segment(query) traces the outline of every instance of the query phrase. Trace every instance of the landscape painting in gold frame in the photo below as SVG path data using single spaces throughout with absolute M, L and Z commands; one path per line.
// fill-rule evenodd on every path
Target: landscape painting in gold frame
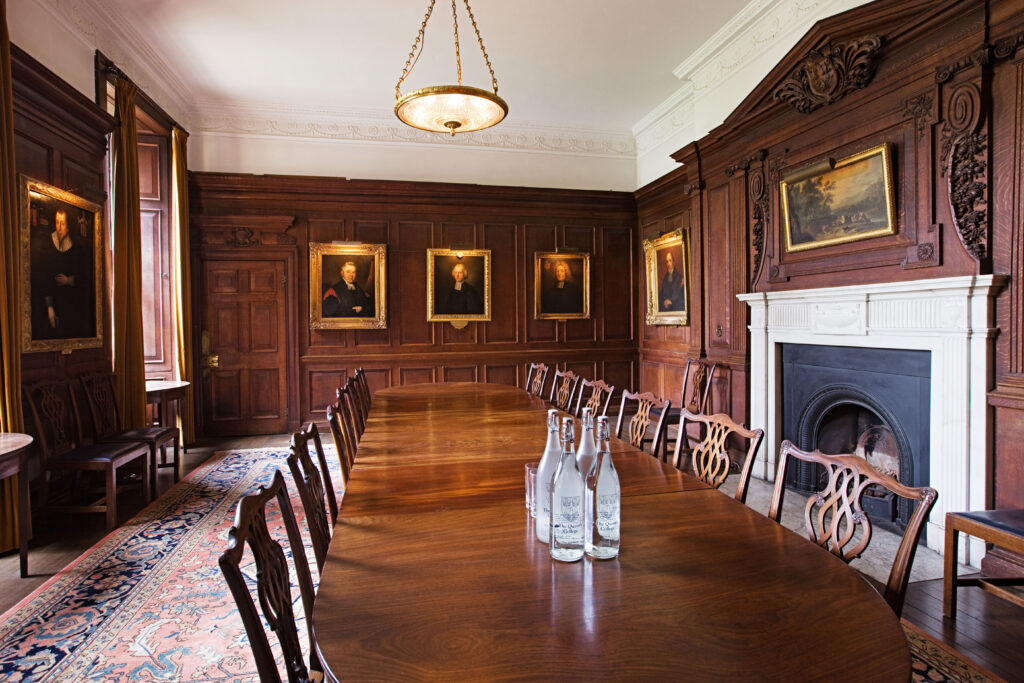
M 491 320 L 491 251 L 484 249 L 427 249 L 427 322 L 450 322 L 459 327 L 462 323 L 475 322 L 486 322 Z
M 94 348 L 103 346 L 103 291 L 101 285 L 103 270 L 102 206 L 59 188 L 21 176 L 21 220 L 22 346 L 24 352 L 60 351 L 66 353 L 76 349 Z
M 535 281 L 534 286 L 534 318 L 563 320 L 572 319 L 590 319 L 590 253 L 554 252 L 534 252 Z
M 883 144 L 838 161 L 832 168 L 817 164 L 808 172 L 797 172 L 784 178 L 780 184 L 787 252 L 796 252 L 894 234 L 896 227 L 890 145 Z
M 690 286 L 688 268 L 689 254 L 688 231 L 679 229 L 652 240 L 644 240 L 643 244 L 646 268 L 646 324 L 651 325 L 688 325 L 688 298 Z
M 310 260 L 310 328 L 315 329 L 378 329 L 387 327 L 386 244 L 340 244 L 311 242 L 309 246 Z

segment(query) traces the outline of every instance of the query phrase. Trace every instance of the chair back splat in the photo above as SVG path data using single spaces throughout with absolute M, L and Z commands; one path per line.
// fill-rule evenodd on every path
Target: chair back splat
M 527 376 L 526 389 L 528 393 L 534 396 L 541 397 L 548 373 L 549 369 L 544 363 L 531 363 L 529 371 Z
M 735 498 L 741 502 L 745 502 L 746 495 L 753 464 L 764 433 L 762 429 L 749 430 L 733 421 L 729 416 L 723 413 L 708 416 L 692 413 L 684 407 L 680 415 L 680 426 L 677 434 L 675 455 L 673 464 L 680 469 L 683 465 L 683 456 L 688 452 L 684 440 L 688 438 L 686 430 L 688 421 L 701 423 L 704 437 L 690 452 L 693 474 L 711 487 L 719 488 L 729 475 L 733 461 L 729 446 L 730 440 L 745 441 L 744 458 L 736 491 Z
M 575 411 L 576 417 L 582 417 L 582 407 L 590 407 L 593 415 L 598 416 L 606 415 L 614 393 L 615 387 L 607 384 L 599 379 L 592 381 L 581 379 Z M 584 395 L 588 386 L 592 389 L 588 399 L 584 402 Z
M 660 398 L 648 392 L 634 394 L 624 389 L 622 397 L 616 430 L 616 436 L 622 439 L 622 430 L 627 413 L 631 411 L 631 405 L 635 403 L 635 412 L 629 421 L 628 432 L 628 440 L 631 445 L 642 450 L 645 441 L 652 440 L 652 452 L 657 458 L 665 430 L 665 417 L 671 407 L 671 402 Z M 654 425 L 653 434 L 647 435 L 652 424 Z
M 556 369 L 553 380 L 549 402 L 559 409 L 568 412 L 571 408 L 572 401 L 575 395 L 576 389 L 579 382 L 579 377 L 570 370 L 562 371 Z
M 326 415 L 330 431 L 341 466 L 344 487 L 347 488 L 354 460 L 354 437 L 350 431 L 349 416 L 343 413 L 349 409 L 343 406 L 343 401 L 339 400 L 334 403 L 328 405 L 326 409 Z
M 804 517 L 808 538 L 847 562 L 859 556 L 870 542 L 872 529 L 869 518 L 861 506 L 861 500 L 868 487 L 878 486 L 902 497 L 918 501 L 905 529 L 884 590 L 884 597 L 898 617 L 901 613 L 912 563 L 925 521 L 937 498 L 937 491 L 930 487 L 909 487 L 875 469 L 866 459 L 854 454 L 827 455 L 819 451 L 804 452 L 787 440 L 780 447 L 774 492 L 768 517 L 779 522 L 785 493 L 786 469 L 791 457 L 821 465 L 825 469 L 826 484 L 823 490 L 809 497 L 805 506 Z
M 278 636 L 290 683 L 309 681 L 309 671 L 302 654 L 293 607 L 288 563 L 283 548 L 270 534 L 267 525 L 266 505 L 276 498 L 285 525 L 294 563 L 307 625 L 311 652 L 310 659 L 314 669 L 320 669 L 312 629 L 312 611 L 314 591 L 301 537 L 281 471 L 276 471 L 270 487 L 262 487 L 254 494 L 241 498 L 238 503 L 233 527 L 229 530 L 228 547 L 219 559 L 219 564 L 241 615 L 255 659 L 260 679 L 264 683 L 281 681 L 272 650 L 241 568 L 244 546 L 248 545 L 255 559 L 258 602 L 263 615 L 270 627 Z
M 287 462 L 300 496 L 313 546 L 318 568 L 322 570 L 331 538 L 333 525 L 337 519 L 338 509 L 330 474 L 326 462 L 316 425 L 311 422 L 306 428 L 292 435 L 290 453 Z M 309 455 L 309 444 L 312 440 L 316 448 L 319 464 L 319 469 Z M 330 521 L 325 506 L 330 508 Z

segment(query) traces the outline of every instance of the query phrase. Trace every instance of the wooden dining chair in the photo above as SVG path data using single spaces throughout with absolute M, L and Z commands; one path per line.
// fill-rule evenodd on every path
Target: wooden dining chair
M 336 398 L 340 407 L 344 409 L 342 415 L 347 417 L 353 438 L 353 457 L 357 453 L 358 447 L 358 443 L 362 433 L 359 400 L 354 394 L 354 389 L 351 381 L 346 381 L 345 385 L 336 389 Z
M 607 411 L 613 396 L 615 387 L 607 384 L 599 379 L 592 381 L 582 378 L 580 384 L 575 411 L 576 417 L 582 417 L 582 407 L 590 407 L 594 416 L 607 415 Z M 586 404 L 583 400 L 585 393 L 588 387 L 592 389 Z
M 556 368 L 549 398 L 549 402 L 559 409 L 567 412 L 571 409 L 571 405 L 579 382 L 579 378 L 576 374 L 569 370 L 561 371 Z
M 359 394 L 359 390 L 356 384 L 350 376 L 342 388 L 345 392 L 353 411 L 354 424 L 356 428 L 356 438 L 360 439 L 365 429 L 365 424 L 367 416 L 362 399 Z
M 693 475 L 716 490 L 724 483 L 730 472 L 735 453 L 730 448 L 730 441 L 740 441 L 746 447 L 738 453 L 744 457 L 734 499 L 745 503 L 753 463 L 765 432 L 759 428 L 749 430 L 733 421 L 728 415 L 721 413 L 709 416 L 691 412 L 684 407 L 680 414 L 680 427 L 677 433 L 675 453 L 672 465 L 683 470 L 685 456 L 690 455 Z M 700 423 L 703 439 L 690 449 L 686 448 L 687 428 L 689 422 Z
M 150 447 L 144 442 L 98 443 L 84 435 L 74 388 L 77 382 L 62 380 L 37 382 L 22 387 L 24 403 L 40 448 L 41 505 L 46 512 L 105 512 L 107 531 L 117 527 L 117 473 L 121 467 L 137 459 L 141 465 L 141 485 L 146 503 L 152 499 L 149 468 Z M 77 476 L 84 472 L 102 473 L 104 477 L 104 496 L 91 504 L 56 506 L 50 504 L 50 474 L 55 471 L 72 472 Z
M 179 481 L 181 476 L 181 458 L 178 427 L 174 426 L 145 427 L 126 430 L 122 429 L 120 408 L 117 401 L 114 385 L 114 375 L 110 373 L 100 373 L 81 377 L 80 379 L 89 407 L 95 437 L 97 441 L 121 443 L 130 442 L 145 442 L 150 450 L 149 472 L 150 476 L 150 486 L 155 495 L 158 467 L 173 467 L 175 483 Z M 167 448 L 169 444 L 172 448 L 172 461 L 167 464 Z
M 310 670 L 322 671 L 312 627 L 314 589 L 302 539 L 282 474 L 277 470 L 269 487 L 260 487 L 255 494 L 242 497 L 237 504 L 234 523 L 228 533 L 228 546 L 219 559 L 219 565 L 231 592 L 243 622 L 261 681 L 278 683 L 282 680 L 265 630 L 247 581 L 255 580 L 260 609 L 270 629 L 277 634 L 289 682 L 296 683 L 310 680 Z M 282 546 L 271 536 L 267 524 L 267 504 L 276 499 L 283 519 L 294 565 L 310 643 L 309 667 L 302 653 L 292 598 L 289 564 Z M 256 572 L 243 571 L 242 560 L 246 544 L 250 549 L 256 565 Z
M 364 413 L 368 416 L 370 408 L 372 404 L 372 399 L 369 388 L 364 369 L 361 367 L 355 371 L 353 378 L 355 384 L 361 401 Z
M 337 401 L 328 405 L 326 409 L 326 415 L 334 446 L 340 462 L 343 480 L 343 486 L 347 489 L 348 483 L 354 463 L 354 435 L 350 430 L 349 419 L 348 415 L 344 414 L 341 402 Z
M 793 457 L 823 466 L 826 476 L 825 489 L 808 497 L 804 510 L 805 527 L 809 539 L 846 562 L 860 556 L 870 542 L 872 530 L 869 518 L 861 506 L 862 497 L 869 486 L 881 487 L 899 496 L 918 502 L 906 526 L 882 595 L 898 617 L 901 613 L 912 564 L 925 522 L 937 498 L 937 491 L 930 487 L 910 487 L 878 471 L 864 458 L 854 454 L 827 455 L 818 450 L 805 452 L 786 439 L 780 447 L 773 496 L 769 512 L 769 519 L 780 522 L 786 486 L 786 475 L 789 459 Z
M 633 416 L 629 419 L 628 434 L 628 442 L 638 449 L 643 450 L 645 442 L 649 440 L 652 444 L 652 453 L 657 457 L 664 436 L 665 418 L 671 407 L 671 402 L 656 396 L 649 392 L 635 394 L 624 389 L 622 396 L 616 430 L 616 436 L 622 439 L 622 430 L 627 413 Z M 635 411 L 631 405 L 635 403 Z M 654 429 L 650 429 L 653 421 Z
M 332 529 L 337 520 L 338 507 L 331 477 L 315 423 L 311 423 L 304 429 L 293 433 L 287 462 L 301 500 L 317 564 L 318 569 L 322 571 L 332 534 Z M 319 467 L 313 461 L 309 452 L 310 441 L 315 445 Z M 330 515 L 328 520 L 328 508 Z
M 534 396 L 541 397 L 549 369 L 544 363 L 531 363 L 526 382 L 526 389 L 529 394 Z

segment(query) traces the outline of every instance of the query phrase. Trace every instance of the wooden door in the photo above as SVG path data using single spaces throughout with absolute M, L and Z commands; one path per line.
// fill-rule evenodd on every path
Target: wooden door
M 284 288 L 285 264 L 283 260 L 234 261 L 228 260 L 202 260 L 202 315 L 203 323 L 200 354 L 203 433 L 212 436 L 221 436 L 282 433 L 286 430 L 287 417 L 286 306 Z

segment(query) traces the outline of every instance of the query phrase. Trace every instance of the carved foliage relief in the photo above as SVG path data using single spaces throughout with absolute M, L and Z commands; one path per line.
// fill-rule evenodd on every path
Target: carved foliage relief
M 865 88 L 874 77 L 877 57 L 882 44 L 881 36 L 868 36 L 861 39 L 835 43 L 809 52 L 792 73 L 773 93 L 774 99 L 788 103 L 801 113 L 809 113 L 823 106 L 837 101 L 852 91 Z
M 988 258 L 987 171 L 987 136 L 983 126 L 981 97 L 979 87 L 970 83 L 963 83 L 954 87 L 948 97 L 944 115 L 941 154 L 943 166 L 942 174 L 947 178 L 949 200 L 953 221 L 964 248 L 977 260 Z

